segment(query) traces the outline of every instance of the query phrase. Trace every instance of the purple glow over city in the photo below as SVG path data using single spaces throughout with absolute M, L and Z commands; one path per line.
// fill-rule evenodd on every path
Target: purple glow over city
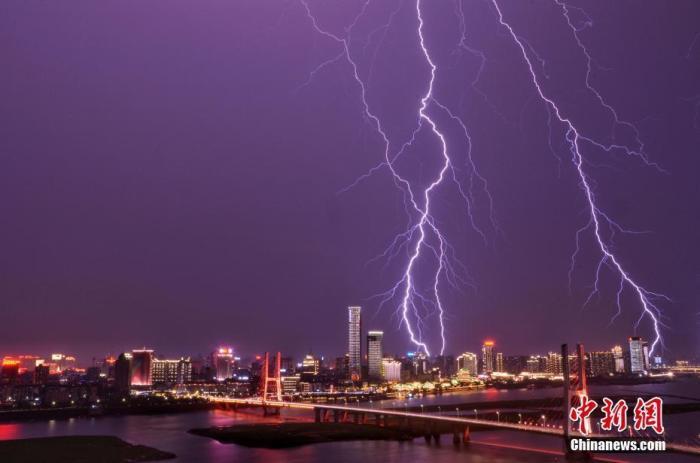
M 0 262 L 0 461 L 176 461 L 223 463 L 237 461 L 356 462 L 430 461 L 435 463 L 603 461 L 683 463 L 700 457 L 700 181 L 700 3 L 696 0 L 217 0 L 62 0 L 5 0 L 0 5 L 0 238 L 5 245 Z
M 338 340 L 349 305 L 362 305 L 365 328 L 384 330 L 385 350 L 397 353 L 418 350 L 434 355 L 473 349 L 490 336 L 509 352 L 545 352 L 568 340 L 604 350 L 630 336 L 644 336 L 653 355 L 687 359 L 698 355 L 700 253 L 698 249 L 698 104 L 700 61 L 696 3 L 624 3 L 481 1 L 359 1 L 340 4 L 306 1 L 220 2 L 201 9 L 187 2 L 160 4 L 80 2 L 80 10 L 34 1 L 1 5 L 2 52 L 8 69 L 2 75 L 2 237 L 6 245 L 1 272 L 3 319 L 0 329 L 0 355 L 69 351 L 81 358 L 118 353 L 146 345 L 179 357 L 232 343 L 248 355 L 268 351 L 342 355 L 346 346 Z

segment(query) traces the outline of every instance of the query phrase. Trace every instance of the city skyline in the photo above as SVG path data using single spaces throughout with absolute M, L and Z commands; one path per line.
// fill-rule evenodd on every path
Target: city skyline
M 66 361 L 75 367 L 85 368 L 125 353 L 131 356 L 146 354 L 149 363 L 156 360 L 171 361 L 179 359 L 209 359 L 219 372 L 223 368 L 230 373 L 234 363 L 259 360 L 265 352 L 274 352 L 274 349 L 255 351 L 249 350 L 242 346 L 234 349 L 229 343 L 197 350 L 197 352 L 183 352 L 175 354 L 161 350 L 156 346 L 149 345 L 82 357 L 75 356 L 72 350 L 60 352 L 56 349 L 43 352 L 0 352 L 0 359 L 50 360 L 52 365 L 59 365 Z M 356 377 L 358 381 L 379 376 L 382 359 L 397 358 L 425 354 L 417 351 L 394 351 L 385 349 L 383 341 L 384 332 L 376 329 L 369 329 L 362 332 L 359 337 L 360 344 L 365 346 L 356 370 L 351 367 L 350 352 L 353 344 L 348 341 L 348 349 L 344 352 L 303 350 L 284 352 L 284 358 L 290 361 L 299 360 L 295 364 L 302 365 L 304 360 L 313 359 L 317 362 L 322 361 L 326 367 L 334 368 L 334 364 L 345 355 L 349 377 Z M 470 362 L 478 363 L 486 373 L 502 371 L 504 354 L 507 357 L 547 356 L 557 351 L 557 346 L 539 351 L 513 350 L 505 350 L 491 337 L 485 337 L 483 342 L 470 345 L 454 352 L 447 352 L 443 355 L 452 357 L 458 366 L 463 356 L 468 355 L 473 357 Z M 605 352 L 620 356 L 617 352 L 621 345 L 626 345 L 631 371 L 647 370 L 653 362 L 649 352 L 649 340 L 638 336 L 627 336 L 608 346 L 592 346 L 579 340 L 591 352 Z M 653 355 L 665 363 L 672 363 L 676 361 L 697 361 L 696 357 L 674 356 Z M 372 361 L 376 363 L 374 373 L 369 368 Z M 425 358 L 439 358 L 444 356 L 436 355 Z M 352 326 L 352 318 L 347 325 Z M 143 381 L 138 377 L 136 383 Z M 374 348 L 372 360 L 370 354 Z

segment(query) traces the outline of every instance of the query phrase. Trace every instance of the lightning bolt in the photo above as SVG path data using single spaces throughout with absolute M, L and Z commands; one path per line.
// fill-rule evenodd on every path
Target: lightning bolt
M 580 235 L 591 228 L 601 256 L 596 269 L 594 287 L 587 300 L 586 305 L 598 290 L 601 270 L 606 267 L 615 272 L 619 278 L 619 286 L 616 294 L 617 312 L 612 320 L 621 313 L 622 308 L 621 304 L 622 294 L 626 287 L 633 291 L 641 307 L 640 317 L 635 327 L 646 317 L 651 323 L 655 336 L 650 351 L 650 356 L 659 344 L 663 345 L 661 330 L 662 324 L 662 314 L 658 304 L 660 300 L 670 301 L 666 296 L 646 289 L 634 279 L 613 251 L 609 241 L 605 239 L 603 229 L 607 226 L 611 231 L 629 232 L 618 224 L 598 206 L 592 180 L 584 168 L 585 161 L 582 150 L 583 145 L 600 149 L 606 152 L 619 151 L 638 158 L 648 165 L 662 170 L 658 165 L 650 161 L 644 151 L 644 145 L 639 138 L 639 132 L 634 125 L 619 118 L 617 112 L 605 100 L 590 82 L 593 60 L 579 36 L 579 32 L 592 24 L 589 16 L 584 14 L 587 19 L 582 26 L 576 26 L 571 18 L 571 7 L 560 0 L 554 0 L 561 8 L 568 25 L 572 30 L 576 43 L 587 59 L 586 87 L 597 98 L 599 103 L 613 116 L 613 132 L 616 127 L 625 127 L 633 133 L 635 146 L 631 147 L 617 142 L 605 143 L 583 133 L 569 117 L 565 116 L 555 101 L 547 96 L 543 89 L 531 57 L 533 53 L 532 47 L 516 34 L 512 26 L 505 19 L 497 0 L 491 0 L 500 24 L 505 30 L 519 50 L 525 62 L 537 95 L 554 117 L 564 127 L 564 138 L 568 146 L 579 181 L 580 187 L 585 198 L 590 220 L 576 232 L 576 248 L 572 257 L 569 279 L 580 247 Z M 538 56 L 534 55 L 537 60 L 541 60 Z
M 437 100 L 434 89 L 438 68 L 425 42 L 422 0 L 415 0 L 415 12 L 417 20 L 417 35 L 420 51 L 429 69 L 429 77 L 426 83 L 426 89 L 420 99 L 416 114 L 416 126 L 409 139 L 395 151 L 380 119 L 372 110 L 367 98 L 367 83 L 361 78 L 358 65 L 351 51 L 351 35 L 354 27 L 370 5 L 368 0 L 364 3 L 360 12 L 345 30 L 345 35 L 339 35 L 322 28 L 306 0 L 300 0 L 315 32 L 339 44 L 341 53 L 323 62 L 311 72 L 305 86 L 324 67 L 337 63 L 341 58 L 349 65 L 352 76 L 359 90 L 363 116 L 381 138 L 383 146 L 383 160 L 342 191 L 346 191 L 380 170 L 385 169 L 390 172 L 393 182 L 402 193 L 409 221 L 406 231 L 396 236 L 387 249 L 379 257 L 395 258 L 403 249 L 407 251 L 407 260 L 403 272 L 394 286 L 381 295 L 380 307 L 390 301 L 397 300 L 397 313 L 413 344 L 430 356 L 430 349 L 423 336 L 426 317 L 432 313 L 439 319 L 440 353 L 444 353 L 446 342 L 445 310 L 442 293 L 444 282 L 454 287 L 470 281 L 464 267 L 455 256 L 454 250 L 439 227 L 431 208 L 434 195 L 449 183 L 454 185 L 466 206 L 467 217 L 472 228 L 486 241 L 486 235 L 477 224 L 472 211 L 475 185 L 479 185 L 488 200 L 490 222 L 497 229 L 493 211 L 493 202 L 485 178 L 480 174 L 472 157 L 472 141 L 465 122 L 446 105 Z M 426 186 L 416 186 L 397 170 L 395 162 L 412 145 L 418 135 L 426 130 L 439 144 L 439 170 Z M 454 164 L 449 151 L 446 133 L 433 112 L 440 114 L 458 127 L 466 140 L 466 166 L 469 171 L 469 185 L 465 189 L 460 180 L 459 170 Z M 417 282 L 419 269 L 428 268 L 430 296 L 423 294 Z M 388 28 L 398 10 L 394 10 L 387 25 L 375 30 Z

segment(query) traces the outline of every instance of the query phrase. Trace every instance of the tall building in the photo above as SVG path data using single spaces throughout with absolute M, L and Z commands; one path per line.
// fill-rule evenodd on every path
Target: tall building
M 493 353 L 494 346 L 494 342 L 488 340 L 483 343 L 482 349 L 482 369 L 483 373 L 488 374 L 492 373 L 494 370 L 494 351 Z
M 408 358 L 411 359 L 412 367 L 412 376 L 419 378 L 428 373 L 429 369 L 428 356 L 423 352 L 416 352 L 414 353 L 408 353 Z
M 44 385 L 48 383 L 49 377 L 49 367 L 45 365 L 41 364 L 35 367 L 34 379 L 34 383 L 38 385 Z
M 382 363 L 383 379 L 388 382 L 399 382 L 401 379 L 401 369 L 402 363 L 399 361 L 392 358 L 383 358 Z
M 499 372 L 505 372 L 504 366 L 503 355 L 501 352 L 497 352 L 499 353 L 496 353 L 495 362 L 495 367 L 494 371 Z
M 543 373 L 547 372 L 547 363 L 548 357 L 538 356 L 540 355 L 531 355 L 526 361 L 526 371 L 530 373 Z
M 76 367 L 76 358 L 73 356 L 67 355 L 60 353 L 55 353 L 51 355 L 51 360 L 54 365 L 55 363 L 55 370 L 51 373 L 60 373 L 66 370 L 75 369 Z
M 295 374 L 297 375 L 281 376 L 281 382 L 282 390 L 283 394 L 293 394 L 297 392 L 298 386 L 300 382 L 300 374 Z
M 368 368 L 368 375 L 371 380 L 381 380 L 382 376 L 382 366 L 383 354 L 382 347 L 383 331 L 369 331 L 367 337 Z
M 122 353 L 115 362 L 114 367 L 115 389 L 118 394 L 125 395 L 129 393 L 132 378 L 131 359 L 131 355 L 129 354 Z
M 131 378 L 131 386 L 152 386 L 152 372 L 153 350 L 144 349 L 132 351 L 131 368 L 132 373 Z
M 153 359 L 152 374 L 152 384 L 162 384 L 181 385 L 192 381 L 192 364 L 189 358 L 182 358 L 178 360 L 158 359 Z
M 637 373 L 644 372 L 645 368 L 648 363 L 648 359 L 645 359 L 645 355 L 644 342 L 641 337 L 631 337 L 628 339 L 629 345 L 629 371 L 632 373 Z
M 361 351 L 361 307 L 357 306 L 350 306 L 348 309 L 349 320 L 348 318 L 348 351 L 349 359 L 348 366 L 350 378 L 354 381 L 359 381 L 361 378 L 361 362 L 362 358 Z
M 478 358 L 476 354 L 468 352 L 466 352 L 457 357 L 457 362 L 458 370 L 469 373 L 469 376 L 476 377 L 478 374 Z
M 623 350 L 621 346 L 615 345 L 611 350 L 614 360 L 614 373 L 625 373 L 625 364 Z
M 645 371 L 649 371 L 651 369 L 649 351 L 649 347 L 648 342 L 644 341 L 642 344 L 644 367 Z
M 16 382 L 19 375 L 19 371 L 20 361 L 16 359 L 7 357 L 2 360 L 2 363 L 0 369 L 0 384 L 13 384 Z
M 560 353 L 554 352 L 549 352 L 546 361 L 546 372 L 555 375 L 559 375 L 563 373 L 562 357 Z
M 234 361 L 233 350 L 231 347 L 218 347 L 220 348 L 212 353 L 212 366 L 215 372 L 215 379 L 219 381 L 223 381 L 227 379 L 232 378 Z
M 307 354 L 302 361 L 302 373 L 314 375 L 318 375 L 320 367 L 320 361 L 311 354 Z
M 604 376 L 609 375 L 615 372 L 615 359 L 613 351 L 604 351 L 600 352 L 588 352 L 589 363 L 588 368 L 589 369 L 588 373 L 592 376 Z

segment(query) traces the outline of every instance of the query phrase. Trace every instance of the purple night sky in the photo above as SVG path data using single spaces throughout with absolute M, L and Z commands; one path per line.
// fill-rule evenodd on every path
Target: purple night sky
M 363 305 L 365 329 L 384 329 L 387 353 L 414 350 L 390 303 L 381 310 L 373 296 L 393 286 L 405 266 L 406 256 L 371 262 L 407 224 L 402 197 L 385 169 L 345 192 L 339 192 L 382 160 L 383 147 L 377 134 L 363 116 L 359 91 L 348 63 L 341 58 L 310 77 L 311 70 L 342 52 L 341 46 L 316 32 L 298 0 L 112 1 L 70 1 L 8 0 L 0 3 L 0 237 L 4 246 L 0 263 L 0 354 L 68 351 L 84 359 L 146 345 L 166 355 L 206 353 L 222 342 L 245 354 L 278 349 L 297 356 L 310 350 L 331 356 L 345 352 L 347 305 Z M 445 289 L 448 352 L 473 351 L 489 336 L 506 355 L 554 350 L 562 342 L 584 342 L 589 349 L 606 349 L 630 336 L 641 311 L 631 291 L 623 293 L 623 313 L 611 324 L 618 278 L 609 270 L 602 270 L 600 293 L 583 309 L 600 255 L 589 232 L 583 234 L 571 294 L 566 280 L 576 231 L 588 221 L 585 201 L 559 125 L 553 122 L 549 147 L 546 108 L 537 97 L 521 54 L 499 23 L 489 0 L 463 1 L 467 43 L 487 57 L 475 90 L 471 85 L 480 68 L 479 57 L 459 49 L 460 29 L 454 1 L 425 1 L 425 41 L 438 68 L 434 93 L 466 122 L 473 140 L 473 158 L 489 186 L 501 235 L 489 227 L 488 199 L 477 190 L 473 217 L 489 238 L 487 245 L 470 226 L 453 185 L 435 195 L 435 216 L 478 288 Z M 663 303 L 667 357 L 696 356 L 700 351 L 700 193 L 697 179 L 700 168 L 700 2 L 655 0 L 651 1 L 574 1 L 594 22 L 579 33 L 595 62 L 590 81 L 625 120 L 636 123 L 648 154 L 668 175 L 624 154 L 587 150 L 588 173 L 594 181 L 599 205 L 623 226 L 652 233 L 616 236 L 614 250 L 631 274 L 648 289 L 666 294 L 673 302 Z M 413 0 L 372 1 L 352 32 L 351 52 L 368 87 L 367 100 L 397 146 L 409 139 L 430 72 L 418 44 L 416 11 Z M 585 86 L 586 60 L 555 1 L 498 0 L 505 18 L 542 60 L 536 62 L 545 91 L 577 125 L 608 143 L 633 141 L 630 130 L 617 126 Z M 401 169 L 417 184 L 425 184 L 438 168 L 439 151 L 435 138 L 421 136 L 402 159 Z M 309 1 L 320 26 L 342 36 L 365 1 Z M 457 165 L 465 169 L 465 144 L 458 130 L 445 130 Z M 636 332 L 649 339 L 651 325 L 644 319 Z M 425 331 L 434 344 L 435 329 Z

